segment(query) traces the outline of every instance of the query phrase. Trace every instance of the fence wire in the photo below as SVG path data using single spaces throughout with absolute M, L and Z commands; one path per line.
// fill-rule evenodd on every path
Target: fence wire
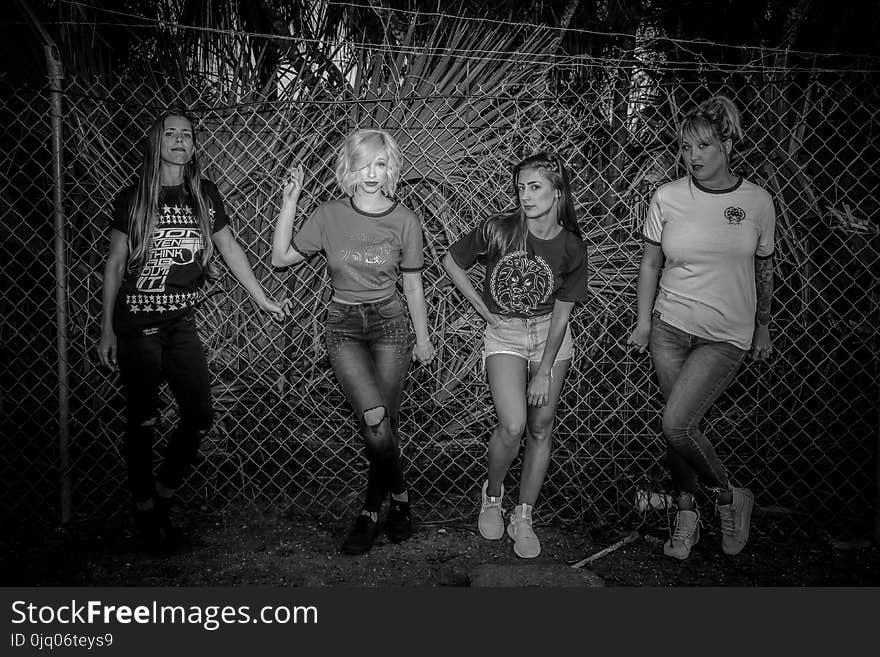
M 649 198 L 659 184 L 682 175 L 673 139 L 680 111 L 721 90 L 733 94 L 743 110 L 747 136 L 734 152 L 733 169 L 772 192 L 777 210 L 776 288 L 771 329 L 777 353 L 769 363 L 747 363 L 704 422 L 735 482 L 755 490 L 762 513 L 783 519 L 792 530 L 864 531 L 872 522 L 878 424 L 878 283 L 880 186 L 876 172 L 880 127 L 876 73 L 691 74 L 674 82 L 627 84 L 625 96 L 573 64 L 529 84 L 406 89 L 356 95 L 323 89 L 320 94 L 277 93 L 230 105 L 208 84 L 191 84 L 173 97 L 139 83 L 65 81 L 63 125 L 70 362 L 73 508 L 83 518 L 118 514 L 128 500 L 121 446 L 124 407 L 117 374 L 101 369 L 97 361 L 103 263 L 107 251 L 112 197 L 134 176 L 144 129 L 163 107 L 186 106 L 195 114 L 203 167 L 224 196 L 233 229 L 267 290 L 294 299 L 294 318 L 281 324 L 258 312 L 226 269 L 199 308 L 199 323 L 212 373 L 216 420 L 182 496 L 219 505 L 234 500 L 336 518 L 350 512 L 365 486 L 366 467 L 354 416 L 337 387 L 326 358 L 321 329 L 331 290 L 321 257 L 288 271 L 271 268 L 269 252 L 284 172 L 296 161 L 307 170 L 296 226 L 317 204 L 336 196 L 331 163 L 341 137 L 356 127 L 383 126 L 399 138 L 406 162 L 398 197 L 422 219 L 425 237 L 425 289 L 437 359 L 428 367 L 413 367 L 401 408 L 402 452 L 420 518 L 437 521 L 474 517 L 494 413 L 480 358 L 482 322 L 444 274 L 440 261 L 448 245 L 485 216 L 514 202 L 508 172 L 512 163 L 541 148 L 557 150 L 568 163 L 592 265 L 590 299 L 572 315 L 577 347 L 558 412 L 552 463 L 537 511 L 539 520 L 636 522 L 635 489 L 665 489 L 659 396 L 649 360 L 624 348 L 634 318 L 640 230 Z M 60 490 L 52 230 L 49 92 L 7 88 L 0 101 L 6 164 L 0 168 L 2 402 L 0 472 L 10 514 L 57 521 Z M 157 456 L 176 419 L 176 407 L 163 388 Z M 514 490 L 518 460 L 508 483 Z

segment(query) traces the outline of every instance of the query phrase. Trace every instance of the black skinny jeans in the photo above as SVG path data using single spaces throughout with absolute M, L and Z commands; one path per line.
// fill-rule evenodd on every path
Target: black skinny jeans
M 388 492 L 398 494 L 407 489 L 400 461 L 398 427 L 398 411 L 415 340 L 406 311 L 400 298 L 396 296 L 379 302 L 350 305 L 334 301 L 329 305 L 326 329 L 326 341 L 328 357 L 340 386 L 358 418 L 369 464 L 367 488 L 364 505 L 365 510 L 378 512 Z
M 196 330 L 195 311 L 191 312 L 159 327 L 117 331 L 117 359 L 127 404 L 126 415 L 125 455 L 129 484 L 135 503 L 151 499 L 154 493 L 153 450 L 154 427 L 157 421 L 159 389 L 163 380 L 167 381 L 178 406 L 180 422 L 168 439 L 163 458 L 155 479 L 166 488 L 177 489 L 193 465 L 201 437 L 212 425 L 212 407 L 209 371 L 204 350 Z

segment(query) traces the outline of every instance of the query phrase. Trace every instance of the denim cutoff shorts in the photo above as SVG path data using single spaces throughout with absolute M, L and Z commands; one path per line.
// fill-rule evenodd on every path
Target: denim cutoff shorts
M 486 326 L 484 336 L 483 364 L 488 356 L 498 354 L 508 354 L 521 357 L 530 362 L 541 362 L 550 327 L 551 314 L 529 318 L 505 317 L 497 327 Z M 570 326 L 567 324 L 563 340 L 553 363 L 572 359 L 573 345 Z

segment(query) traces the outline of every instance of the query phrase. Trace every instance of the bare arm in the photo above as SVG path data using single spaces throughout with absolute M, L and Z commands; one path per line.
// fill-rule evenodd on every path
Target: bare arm
M 556 300 L 553 308 L 548 335 L 540 363 L 529 384 L 527 397 L 529 405 L 542 406 L 547 403 L 552 368 L 561 345 L 564 338 L 570 315 L 574 302 Z
M 434 353 L 428 330 L 426 305 L 424 294 L 422 276 L 420 272 L 403 272 L 403 287 L 404 293 L 416 336 L 416 343 L 413 356 L 425 365 L 432 360 Z
M 772 345 L 769 330 L 770 315 L 774 283 L 774 265 L 772 257 L 760 258 L 755 257 L 756 301 L 755 328 L 752 344 L 752 358 L 760 361 L 765 360 L 772 352 Z
M 662 250 L 660 246 L 645 241 L 637 281 L 637 323 L 628 340 L 627 344 L 635 347 L 637 351 L 642 352 L 646 351 L 649 339 L 651 327 L 653 306 L 664 258 Z
M 104 270 L 102 294 L 102 311 L 101 334 L 99 345 L 99 358 L 102 365 L 106 367 L 114 367 L 116 363 L 117 340 L 113 327 L 114 305 L 125 269 L 128 257 L 128 235 L 118 230 L 112 229 L 110 239 L 110 247 Z
M 235 277 L 245 288 L 261 309 L 273 314 L 279 319 L 283 318 L 287 310 L 286 299 L 279 302 L 269 297 L 265 292 L 262 286 L 256 278 L 246 255 L 228 226 L 224 226 L 222 229 L 213 234 L 213 239 L 224 260 Z
M 480 295 L 476 290 L 470 280 L 465 270 L 458 265 L 448 252 L 444 257 L 443 262 L 443 266 L 449 277 L 457 289 L 465 296 L 475 309 L 487 322 L 491 326 L 495 326 L 499 320 L 497 316 L 490 312 L 487 306 Z
M 282 194 L 282 205 L 273 234 L 271 257 L 272 266 L 283 267 L 301 262 L 306 258 L 292 246 L 293 229 L 296 207 L 302 188 L 302 184 L 304 175 L 301 168 L 296 165 L 290 172 Z

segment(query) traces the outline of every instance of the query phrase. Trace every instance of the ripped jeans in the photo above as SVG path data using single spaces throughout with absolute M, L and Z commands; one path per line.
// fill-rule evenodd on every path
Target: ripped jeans
M 159 327 L 117 330 L 117 360 L 126 400 L 126 429 L 124 451 L 128 474 L 129 487 L 136 503 L 152 498 L 154 492 L 153 459 L 154 428 L 157 422 L 160 384 L 166 380 L 178 406 L 179 418 L 177 427 L 168 438 L 163 459 L 155 477 L 166 488 L 177 489 L 193 465 L 201 437 L 212 426 L 212 409 L 210 375 L 204 350 L 196 330 L 194 310 Z
M 415 339 L 404 305 L 399 297 L 395 296 L 374 303 L 348 304 L 332 300 L 329 306 L 325 332 L 328 357 L 333 370 L 343 392 L 357 416 L 369 465 L 367 488 L 364 505 L 365 510 L 378 512 L 388 493 L 400 493 L 407 489 L 401 464 L 398 430 L 398 413 L 403 389 L 409 368 Z
M 659 385 L 666 402 L 663 413 L 662 426 L 667 443 L 667 463 L 675 492 L 693 494 L 696 489 L 697 475 L 711 489 L 727 490 L 730 486 L 728 476 L 712 445 L 701 429 L 701 419 L 731 382 L 746 356 L 746 351 L 726 342 L 713 341 L 695 336 L 664 322 L 655 314 L 652 319 L 650 338 L 650 350 Z

